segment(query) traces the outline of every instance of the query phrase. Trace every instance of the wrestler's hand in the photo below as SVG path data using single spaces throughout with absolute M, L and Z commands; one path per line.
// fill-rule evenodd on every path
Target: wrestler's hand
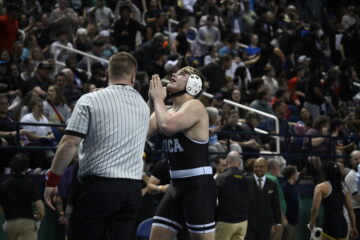
M 163 100 L 165 99 L 167 95 L 166 88 L 162 86 L 162 84 L 160 78 L 158 74 L 154 74 L 151 79 L 150 82 L 149 92 L 149 96 L 153 101 L 158 100 Z

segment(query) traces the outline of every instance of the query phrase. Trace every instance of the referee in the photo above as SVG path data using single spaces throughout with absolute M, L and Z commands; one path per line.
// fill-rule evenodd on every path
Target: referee
M 60 143 L 51 167 L 46 176 L 46 186 L 44 194 L 45 202 L 51 209 L 55 209 L 50 198 L 57 193 L 57 187 L 61 175 L 72 160 L 75 154 L 79 149 L 79 170 L 78 177 L 81 184 L 74 197 L 74 209 L 69 222 L 69 239 L 85 239 L 89 240 L 96 239 L 120 239 L 125 240 L 130 239 L 133 222 L 141 203 L 141 182 L 143 164 L 142 155 L 149 123 L 149 108 L 139 93 L 133 88 L 137 66 L 136 60 L 128 53 L 120 52 L 111 57 L 106 77 L 110 85 L 104 89 L 84 95 L 78 100 L 69 123 L 66 128 L 65 134 Z

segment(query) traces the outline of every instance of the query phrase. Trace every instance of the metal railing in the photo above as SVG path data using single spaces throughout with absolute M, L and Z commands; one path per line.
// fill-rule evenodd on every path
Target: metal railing
M 275 133 L 277 136 L 274 136 L 274 137 L 276 141 L 276 151 L 273 153 L 276 154 L 280 154 L 280 136 L 278 136 L 279 133 L 280 133 L 279 122 L 278 118 L 275 116 L 258 110 L 241 104 L 234 102 L 230 100 L 225 99 L 222 101 L 227 104 L 244 110 L 257 113 L 258 114 L 267 118 L 273 119 L 275 122 Z M 213 98 L 213 95 L 209 93 L 204 92 L 203 94 L 204 96 L 209 98 Z M 268 133 L 265 131 L 260 129 L 256 129 L 254 130 L 260 133 Z
M 178 25 L 179 23 L 180 22 L 172 19 L 169 19 L 168 22 L 168 31 L 164 31 L 164 33 L 170 36 L 173 32 L 172 31 L 172 26 L 173 24 Z M 191 27 L 189 28 L 195 32 L 195 39 L 193 40 L 191 40 L 187 38 L 187 40 L 191 43 L 195 42 L 196 37 L 198 33 L 198 31 L 195 27 Z
M 103 63 L 109 64 L 109 60 L 95 56 L 91 54 L 75 49 L 67 47 L 67 46 L 60 44 L 58 44 L 54 47 L 56 48 L 60 48 L 64 50 L 66 50 L 70 52 L 76 53 L 85 57 L 87 57 L 87 71 L 90 76 L 91 74 L 91 66 L 90 59 L 93 59 Z M 55 50 L 54 62 L 55 60 L 55 71 L 58 72 L 58 65 L 63 66 L 65 66 L 64 62 L 58 61 L 58 55 Z

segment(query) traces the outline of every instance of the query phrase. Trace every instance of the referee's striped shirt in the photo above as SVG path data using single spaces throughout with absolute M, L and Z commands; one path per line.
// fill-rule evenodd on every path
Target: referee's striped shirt
M 105 89 L 84 95 L 77 102 L 71 118 L 66 128 L 66 134 L 82 137 L 83 139 L 80 144 L 79 149 L 79 177 L 90 175 L 113 178 L 141 179 L 142 175 L 143 165 L 142 155 L 144 148 L 149 122 L 149 108 L 139 93 L 133 87 L 125 85 L 111 85 Z

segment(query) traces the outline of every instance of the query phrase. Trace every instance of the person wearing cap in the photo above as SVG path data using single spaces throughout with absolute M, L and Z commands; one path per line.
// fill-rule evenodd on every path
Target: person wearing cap
M 203 240 L 214 240 L 215 222 L 214 216 L 216 200 L 216 188 L 212 173 L 212 169 L 208 161 L 209 123 L 208 115 L 204 106 L 197 98 L 201 95 L 204 85 L 204 79 L 199 70 L 191 67 L 184 67 L 172 75 L 169 84 L 164 89 L 158 75 L 153 75 L 149 86 L 150 104 L 154 106 L 155 111 L 150 118 L 148 137 L 160 132 L 163 137 L 163 145 L 169 157 L 171 183 L 155 214 L 149 240 L 170 240 L 184 227 L 188 229 L 192 239 Z M 168 93 L 173 102 L 172 106 L 168 109 L 164 102 Z
M 173 60 L 169 59 L 165 64 L 164 66 L 164 70 L 166 71 L 168 76 L 170 76 L 169 78 L 171 77 L 173 73 L 176 73 L 179 69 L 180 62 L 179 59 L 175 59 Z
M 73 42 L 74 44 L 74 48 L 76 48 L 78 50 L 86 52 L 90 50 L 91 49 L 91 45 L 92 43 L 87 31 L 87 29 L 83 28 L 79 28 L 78 30 L 77 28 L 76 36 Z
M 115 45 L 111 44 L 110 33 L 110 31 L 108 30 L 101 30 L 99 34 L 99 39 L 105 43 L 103 47 L 102 55 L 107 59 L 109 59 L 114 53 L 118 52 L 118 48 Z
M 6 15 L 0 16 L 0 34 L 1 38 L 0 45 L 0 50 L 6 49 L 9 53 L 13 53 L 13 46 L 16 41 L 18 33 L 19 25 L 19 21 L 18 21 L 20 10 L 17 6 L 13 4 L 9 4 L 6 9 L 7 10 L 7 14 Z
M 53 66 L 47 61 L 43 61 L 39 63 L 38 63 L 35 69 L 35 74 L 25 83 L 24 92 L 26 93 L 32 90 L 34 90 L 39 96 L 44 97 L 46 96 L 46 92 L 49 86 L 52 85 L 53 81 L 50 77 L 50 73 L 53 69 Z

